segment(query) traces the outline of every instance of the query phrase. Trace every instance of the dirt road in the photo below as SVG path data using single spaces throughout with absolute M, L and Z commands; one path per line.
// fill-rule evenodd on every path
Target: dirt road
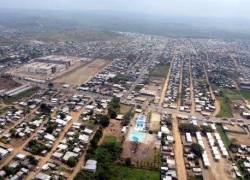
M 163 101 L 164 103 L 165 94 L 167 90 L 170 76 L 172 68 L 172 65 L 175 59 L 175 57 L 173 57 L 172 61 L 171 61 L 168 73 L 162 89 L 161 95 L 159 103 L 159 106 L 162 106 Z
M 189 65 L 190 79 L 190 93 L 191 97 L 190 95 L 191 101 L 191 115 L 194 115 L 195 113 L 195 107 L 194 92 L 193 82 L 192 71 L 192 67 L 191 58 L 189 58 Z
M 183 155 L 183 147 L 181 139 L 181 137 L 178 126 L 178 121 L 176 117 L 177 116 L 173 114 L 173 122 L 172 120 L 173 133 L 175 141 L 175 146 L 174 148 L 175 152 L 175 156 L 177 171 L 178 179 L 182 180 L 186 180 L 187 179 L 187 175 L 186 171 L 184 158 Z
M 59 136 L 54 143 L 52 148 L 50 152 L 48 153 L 47 154 L 45 157 L 41 158 L 41 159 L 38 163 L 36 171 L 31 171 L 33 172 L 29 173 L 26 179 L 29 180 L 30 180 L 40 171 L 42 166 L 51 159 L 51 157 L 54 152 L 57 148 L 60 142 L 61 142 L 65 135 L 71 127 L 73 123 L 74 122 L 75 122 L 79 119 L 80 115 L 82 112 L 82 110 L 78 112 L 73 112 L 72 115 L 72 120 L 69 122 L 68 123 L 64 128 L 62 132 L 61 132 Z
M 210 83 L 209 80 L 205 65 L 203 65 L 204 70 L 207 83 L 209 85 L 209 89 L 212 99 L 214 99 L 215 100 L 214 105 L 216 109 L 215 110 L 213 113 L 213 116 L 215 116 L 219 113 L 221 108 L 220 105 L 220 101 L 216 98 L 214 94 Z
M 180 79 L 179 83 L 180 81 L 179 88 L 178 96 L 177 107 L 178 111 L 181 105 L 181 103 L 182 97 L 181 99 L 182 95 L 182 87 L 183 73 L 183 62 L 181 63 L 180 72 Z

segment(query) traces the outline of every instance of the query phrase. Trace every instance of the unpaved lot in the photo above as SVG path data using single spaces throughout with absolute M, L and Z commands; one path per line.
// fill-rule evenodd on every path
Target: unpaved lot
M 76 69 L 73 71 L 67 73 L 56 79 L 55 80 L 54 82 L 59 83 L 74 85 L 80 85 L 88 81 L 89 80 L 96 74 L 101 70 L 107 65 L 111 62 L 106 60 L 101 59 L 97 59 L 92 62 L 86 65 L 87 66 L 80 67 Z
M 9 78 L 5 77 L 0 77 L 0 90 L 6 89 L 7 90 L 20 86 L 20 84 L 13 80 Z

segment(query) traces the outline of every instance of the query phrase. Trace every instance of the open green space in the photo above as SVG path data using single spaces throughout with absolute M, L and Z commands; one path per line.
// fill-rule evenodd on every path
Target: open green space
M 153 70 L 149 72 L 150 76 L 159 77 L 166 77 L 168 73 L 169 69 L 170 66 L 167 64 L 158 64 L 158 66 L 157 64 Z
M 224 96 L 220 97 L 219 97 L 221 108 L 219 114 L 218 113 L 217 117 L 226 118 L 231 118 L 233 117 L 232 110 L 230 106 L 230 99 L 228 97 Z
M 107 143 L 112 142 L 116 142 L 117 140 L 117 138 L 113 136 L 105 136 L 104 139 L 104 144 Z
M 0 115 L 5 113 L 8 109 L 8 107 L 1 107 L 0 105 Z
M 243 99 L 250 100 L 250 90 L 240 90 L 241 95 L 245 98 Z
M 234 90 L 226 89 L 224 91 L 223 89 L 223 94 L 231 100 L 231 101 L 240 100 L 242 99 L 242 97 L 239 91 L 238 90 Z
M 225 89 L 224 91 L 223 89 L 223 94 L 229 98 L 229 99 L 233 101 L 234 100 L 239 100 L 243 99 L 250 100 L 250 90 L 237 90 Z
M 155 171 L 149 170 L 141 169 L 130 167 L 116 165 L 116 166 L 113 167 L 115 172 L 116 172 L 116 176 L 111 178 L 111 180 L 123 179 L 124 180 L 159 180 L 160 178 L 160 173 L 159 171 Z
M 8 98 L 8 99 L 5 100 L 6 103 L 10 103 L 21 100 L 21 99 L 32 96 L 35 92 L 37 92 L 38 89 L 37 88 L 33 88 L 31 89 L 30 89 L 19 94 Z

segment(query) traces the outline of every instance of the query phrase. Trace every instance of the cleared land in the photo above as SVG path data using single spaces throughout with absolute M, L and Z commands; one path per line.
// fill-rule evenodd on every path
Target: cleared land
M 169 69 L 170 66 L 167 64 L 158 64 L 158 66 L 157 64 L 153 70 L 149 72 L 150 76 L 158 77 L 162 77 L 165 78 L 167 76 Z
M 150 118 L 150 120 L 149 129 L 153 131 L 155 130 L 159 130 L 160 128 L 160 122 L 161 118 L 160 114 L 156 112 L 152 112 Z
M 21 84 L 18 83 L 10 78 L 4 77 L 0 77 L 0 90 L 6 89 L 7 90 L 15 88 L 21 85 Z
M 86 82 L 87 81 L 107 65 L 111 62 L 101 59 L 97 59 L 92 62 L 86 65 L 87 66 L 80 67 L 76 69 L 73 71 L 69 72 L 54 80 L 54 82 L 59 83 L 74 85 L 80 85 Z
M 155 171 L 142 169 L 133 168 L 121 166 L 115 166 L 114 169 L 116 173 L 117 171 L 116 177 L 112 177 L 111 180 L 123 179 L 126 180 L 159 180 L 160 178 L 160 173 L 159 171 Z

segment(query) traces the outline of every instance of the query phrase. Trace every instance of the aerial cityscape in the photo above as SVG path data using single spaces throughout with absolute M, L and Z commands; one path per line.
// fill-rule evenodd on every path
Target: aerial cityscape
M 0 4 L 0 67 L 0 180 L 32 180 L 137 180 L 245 180 L 250 179 L 250 24 L 248 18 L 245 26 L 240 29 L 240 21 L 236 23 L 232 21 L 232 27 L 239 23 L 238 29 L 222 28 L 222 23 L 205 25 L 200 20 L 194 19 L 185 21 L 181 18 L 161 19 L 156 22 L 151 16 L 143 17 L 132 15 L 101 12 L 67 12 L 43 7 L 46 3 L 35 6 L 29 6 L 30 0 L 24 0 L 28 3 L 14 7 L 15 0 L 11 0 L 12 4 L 7 2 Z M 75 9 L 69 5 L 70 10 Z M 38 10 L 40 5 L 43 10 Z

